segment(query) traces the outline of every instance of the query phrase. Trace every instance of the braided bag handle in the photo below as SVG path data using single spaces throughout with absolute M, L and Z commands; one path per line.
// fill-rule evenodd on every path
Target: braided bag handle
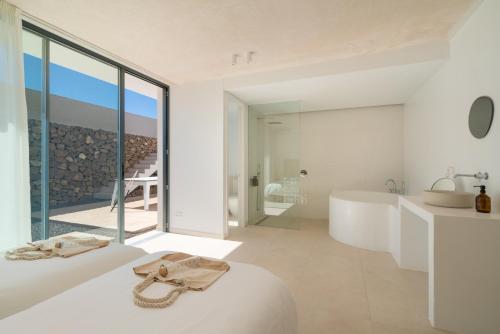
M 42 259 L 46 259 L 51 258 L 56 256 L 57 254 L 52 251 L 45 251 L 41 250 L 39 246 L 28 246 L 20 248 L 11 251 L 6 251 L 5 258 L 9 260 L 29 260 L 29 261 Z
M 86 238 L 80 238 L 72 240 L 66 238 L 62 238 L 59 240 L 54 242 L 53 246 L 49 247 L 43 245 L 43 242 L 39 244 L 33 244 L 23 247 L 12 250 L 5 253 L 5 258 L 8 260 L 30 260 L 28 261 L 43 259 L 47 259 L 58 256 L 57 249 L 63 248 L 66 243 L 84 246 L 99 246 L 100 241 L 93 237 L 88 237 Z M 46 242 L 51 240 L 47 240 Z
M 141 294 L 144 290 L 155 282 L 155 276 L 160 273 L 156 272 L 150 272 L 147 276 L 143 281 L 135 286 L 133 290 L 134 302 L 137 306 L 145 308 L 164 308 L 173 304 L 181 294 L 188 290 L 188 288 L 184 280 L 177 281 L 180 285 L 171 291 L 166 295 L 162 297 L 158 298 L 147 298 Z

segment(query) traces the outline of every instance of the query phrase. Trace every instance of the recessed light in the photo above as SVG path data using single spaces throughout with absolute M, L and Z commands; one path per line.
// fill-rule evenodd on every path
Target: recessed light
M 247 54 L 247 64 L 249 64 L 253 61 L 253 57 L 255 54 L 255 52 L 253 51 L 248 51 Z
M 236 53 L 232 55 L 232 64 L 233 66 L 237 65 L 238 59 L 240 56 L 240 55 Z

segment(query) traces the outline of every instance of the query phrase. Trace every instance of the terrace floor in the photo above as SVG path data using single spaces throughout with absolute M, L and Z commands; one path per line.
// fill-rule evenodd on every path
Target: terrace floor
M 71 224 L 80 226 L 83 225 L 95 227 L 95 229 L 106 229 L 115 230 L 117 227 L 117 217 L 118 211 L 116 206 L 112 212 L 108 201 L 102 202 L 72 206 L 50 210 L 50 221 Z M 142 198 L 136 198 L 128 199 L 125 204 L 125 232 L 129 235 L 135 235 L 155 229 L 157 225 L 157 198 L 153 196 L 150 200 L 149 210 L 144 210 L 144 202 Z

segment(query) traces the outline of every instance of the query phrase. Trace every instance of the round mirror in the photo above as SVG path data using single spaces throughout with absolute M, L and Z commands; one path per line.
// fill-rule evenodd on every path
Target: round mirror
M 491 126 L 493 120 L 494 110 L 494 105 L 491 97 L 483 96 L 476 99 L 472 105 L 470 109 L 469 116 L 469 128 L 472 135 L 477 138 L 484 138 L 487 134 Z
M 433 191 L 455 191 L 456 189 L 456 185 L 453 179 L 446 177 L 445 178 L 441 178 L 434 182 L 430 189 Z

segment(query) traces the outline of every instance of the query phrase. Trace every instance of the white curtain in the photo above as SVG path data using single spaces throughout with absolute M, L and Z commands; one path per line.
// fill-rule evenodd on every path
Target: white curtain
M 0 0 L 0 250 L 8 249 L 22 244 L 31 240 L 31 224 L 28 134 L 27 111 L 24 83 L 24 79 L 21 14 L 19 10 L 5 1 Z

